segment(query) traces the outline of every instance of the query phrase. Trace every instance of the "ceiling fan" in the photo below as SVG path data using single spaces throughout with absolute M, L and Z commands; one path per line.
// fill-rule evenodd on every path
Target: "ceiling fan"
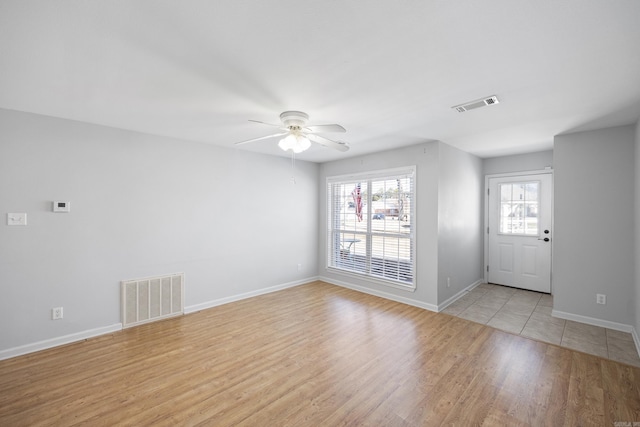
M 240 145 L 265 139 L 283 137 L 277 145 L 284 151 L 290 150 L 294 153 L 299 153 L 305 151 L 310 147 L 312 142 L 344 152 L 349 149 L 349 145 L 341 141 L 335 141 L 319 135 L 319 133 L 346 132 L 345 128 L 337 124 L 313 125 L 307 125 L 309 117 L 306 113 L 298 111 L 284 111 L 280 116 L 281 124 L 272 124 L 254 120 L 249 121 L 279 128 L 282 132 L 238 142 L 234 145 Z

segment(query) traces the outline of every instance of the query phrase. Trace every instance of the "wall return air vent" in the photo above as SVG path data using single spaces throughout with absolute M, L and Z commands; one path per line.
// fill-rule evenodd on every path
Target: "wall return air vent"
M 499 103 L 497 96 L 492 96 L 462 104 L 451 107 L 461 113 L 466 111 Z
M 123 329 L 133 326 L 183 314 L 184 310 L 184 273 L 169 274 L 170 275 L 122 281 L 121 288 L 122 305 L 121 309 Z

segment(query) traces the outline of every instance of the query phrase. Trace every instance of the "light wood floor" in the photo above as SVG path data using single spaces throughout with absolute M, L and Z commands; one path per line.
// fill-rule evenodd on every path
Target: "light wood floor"
M 606 359 L 518 336 L 442 313 L 435 313 L 318 282 L 73 344 L 0 362 L 0 426 L 77 425 L 105 425 L 326 426 L 349 425 L 382 426 L 481 425 L 584 426 L 640 421 L 640 369 Z

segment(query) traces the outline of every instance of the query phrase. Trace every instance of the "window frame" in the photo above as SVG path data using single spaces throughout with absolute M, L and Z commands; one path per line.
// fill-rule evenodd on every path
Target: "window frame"
M 327 270 L 338 273 L 360 278 L 383 285 L 413 292 L 416 288 L 417 281 L 416 266 L 417 255 L 416 248 L 416 165 L 398 168 L 377 170 L 361 173 L 330 176 L 326 178 L 327 221 L 326 246 L 327 250 L 326 263 Z M 383 232 L 372 230 L 372 218 L 373 212 L 367 208 L 367 221 L 366 232 L 355 228 L 346 232 L 367 236 L 363 241 L 365 248 L 365 268 L 349 268 L 338 261 L 341 248 L 341 240 L 340 235 L 345 233 L 345 228 L 339 227 L 341 212 L 335 208 L 336 197 L 343 197 L 344 193 L 339 196 L 334 195 L 336 185 L 345 185 L 349 186 L 361 183 L 362 193 L 366 193 L 362 200 L 363 205 L 372 207 L 373 195 L 371 190 L 373 181 L 396 180 L 400 178 L 410 178 L 410 190 L 402 188 L 410 201 L 408 211 L 410 231 L 406 234 L 384 230 Z M 391 278 L 372 272 L 372 266 L 376 265 L 376 259 L 373 255 L 375 246 L 372 242 L 373 236 L 407 239 L 409 244 L 409 268 L 411 280 L 407 281 Z M 385 263 L 386 258 L 377 259 L 378 263 Z

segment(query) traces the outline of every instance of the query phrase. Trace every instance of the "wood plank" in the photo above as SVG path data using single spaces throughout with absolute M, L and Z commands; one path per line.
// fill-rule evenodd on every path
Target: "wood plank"
M 0 426 L 105 425 L 318 425 L 413 426 L 446 424 L 469 425 L 611 425 L 615 422 L 640 422 L 640 369 L 608 360 L 520 337 L 466 320 L 413 307 L 320 282 L 313 283 L 137 327 L 96 338 L 0 362 Z
M 600 372 L 600 359 L 589 357 L 585 354 L 576 352 L 572 354 L 572 367 L 570 375 L 569 386 L 567 401 L 567 411 L 564 426 L 586 425 L 600 426 L 604 424 L 604 412 L 602 382 L 602 376 Z
M 610 425 L 618 423 L 623 426 L 626 423 L 640 422 L 640 370 L 635 368 L 608 360 L 601 360 L 601 366 L 604 395 L 604 418 L 606 423 Z

